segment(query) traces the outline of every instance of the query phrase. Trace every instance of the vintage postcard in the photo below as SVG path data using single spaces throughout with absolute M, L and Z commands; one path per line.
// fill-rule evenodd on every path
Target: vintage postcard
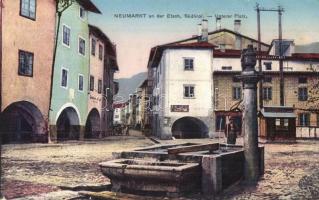
M 93 199 L 118 200 L 150 200 L 169 199 L 200 200 L 231 199 L 254 200 L 264 199 L 279 200 L 292 200 L 319 199 L 319 1 L 314 0 L 97 0 L 0 0 L 0 112 L 1 176 L 0 199 L 30 200 Z

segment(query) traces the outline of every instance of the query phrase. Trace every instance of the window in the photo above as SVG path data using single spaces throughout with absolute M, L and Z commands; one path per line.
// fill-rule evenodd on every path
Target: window
M 67 88 L 68 80 L 68 70 L 66 69 L 62 69 L 61 78 L 61 86 Z
M 194 86 L 191 86 L 187 85 L 189 86 L 184 86 L 184 97 L 187 98 L 194 98 L 195 97 L 194 90 Z
M 232 66 L 222 66 L 222 70 L 232 70 Z
M 25 17 L 31 19 L 35 20 L 36 16 L 36 0 L 20 0 L 20 15 Z
M 241 98 L 241 87 L 233 87 L 233 100 L 240 100 Z
M 98 93 L 101 94 L 102 92 L 102 80 L 99 79 L 98 82 Z
M 263 82 L 267 83 L 271 83 L 272 81 L 272 77 L 264 77 Z
M 270 62 L 264 62 L 264 63 L 266 70 L 271 70 L 272 68 L 272 63 Z
M 95 56 L 96 52 L 96 40 L 92 38 L 91 43 L 91 55 Z
M 194 61 L 193 58 L 184 58 L 184 70 L 194 70 L 194 66 L 192 65 L 194 65 Z
M 233 76 L 232 81 L 235 82 L 240 82 L 240 79 L 235 76 Z
M 83 75 L 79 75 L 78 80 L 78 87 L 79 91 L 83 91 L 83 83 L 84 83 L 83 79 Z
M 80 6 L 79 13 L 79 15 L 81 19 L 85 19 L 86 13 L 85 9 L 84 8 Z
M 63 44 L 69 47 L 70 45 L 70 28 L 65 25 L 63 25 Z
M 305 77 L 299 77 L 298 79 L 298 83 L 301 84 L 306 84 L 307 82 L 307 78 Z
M 319 127 L 319 114 L 317 114 L 317 127 Z
M 99 59 L 102 60 L 103 58 L 103 47 L 100 43 L 99 45 Z
M 276 118 L 275 125 L 276 130 L 288 130 L 289 124 L 289 123 L 288 119 Z
M 308 91 L 306 87 L 300 87 L 302 88 L 298 88 L 298 100 L 301 101 L 307 101 L 308 99 Z
M 20 50 L 19 51 L 19 63 L 18 74 L 22 76 L 28 76 L 32 77 L 33 75 L 33 63 L 34 55 L 33 53 Z
M 263 100 L 271 100 L 272 98 L 272 88 L 270 87 L 264 87 L 263 90 Z
M 221 115 L 217 115 L 216 117 L 216 121 L 214 122 L 216 122 L 215 127 L 216 127 L 216 131 L 224 131 L 225 127 L 225 120 L 226 120 L 225 116 Z
M 90 76 L 90 91 L 94 91 L 94 76 Z
M 79 38 L 79 52 L 81 55 L 85 55 L 85 40 L 83 38 Z
M 300 113 L 299 116 L 299 125 L 302 126 L 309 126 L 310 124 L 310 114 L 308 113 Z

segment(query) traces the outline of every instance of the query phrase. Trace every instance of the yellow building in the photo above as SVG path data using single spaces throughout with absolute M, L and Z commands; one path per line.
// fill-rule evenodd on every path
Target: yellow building
M 47 141 L 47 121 L 49 105 L 52 59 L 54 46 L 55 23 L 56 4 L 56 0 L 9 0 L 7 1 L 2 1 L 1 12 L 2 16 L 1 57 L 2 62 L 0 72 L 1 70 L 1 107 L 2 115 L 1 124 L 6 124 L 2 129 L 2 134 L 4 134 L 4 142 L 23 141 Z

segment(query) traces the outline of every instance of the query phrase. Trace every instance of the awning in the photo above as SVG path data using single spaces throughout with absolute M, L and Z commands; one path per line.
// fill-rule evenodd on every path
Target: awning
M 263 110 L 262 109 L 261 113 L 264 118 L 296 118 L 296 114 L 294 113 L 284 113 L 270 112 L 266 112 Z

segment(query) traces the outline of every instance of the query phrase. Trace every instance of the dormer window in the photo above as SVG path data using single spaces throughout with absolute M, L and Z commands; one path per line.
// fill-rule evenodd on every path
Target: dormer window
M 270 62 L 264 62 L 265 68 L 267 70 L 272 70 L 272 63 Z
M 232 66 L 222 66 L 222 70 L 232 70 Z
M 79 14 L 80 18 L 84 20 L 86 16 L 86 12 L 84 8 L 82 7 L 80 7 Z

